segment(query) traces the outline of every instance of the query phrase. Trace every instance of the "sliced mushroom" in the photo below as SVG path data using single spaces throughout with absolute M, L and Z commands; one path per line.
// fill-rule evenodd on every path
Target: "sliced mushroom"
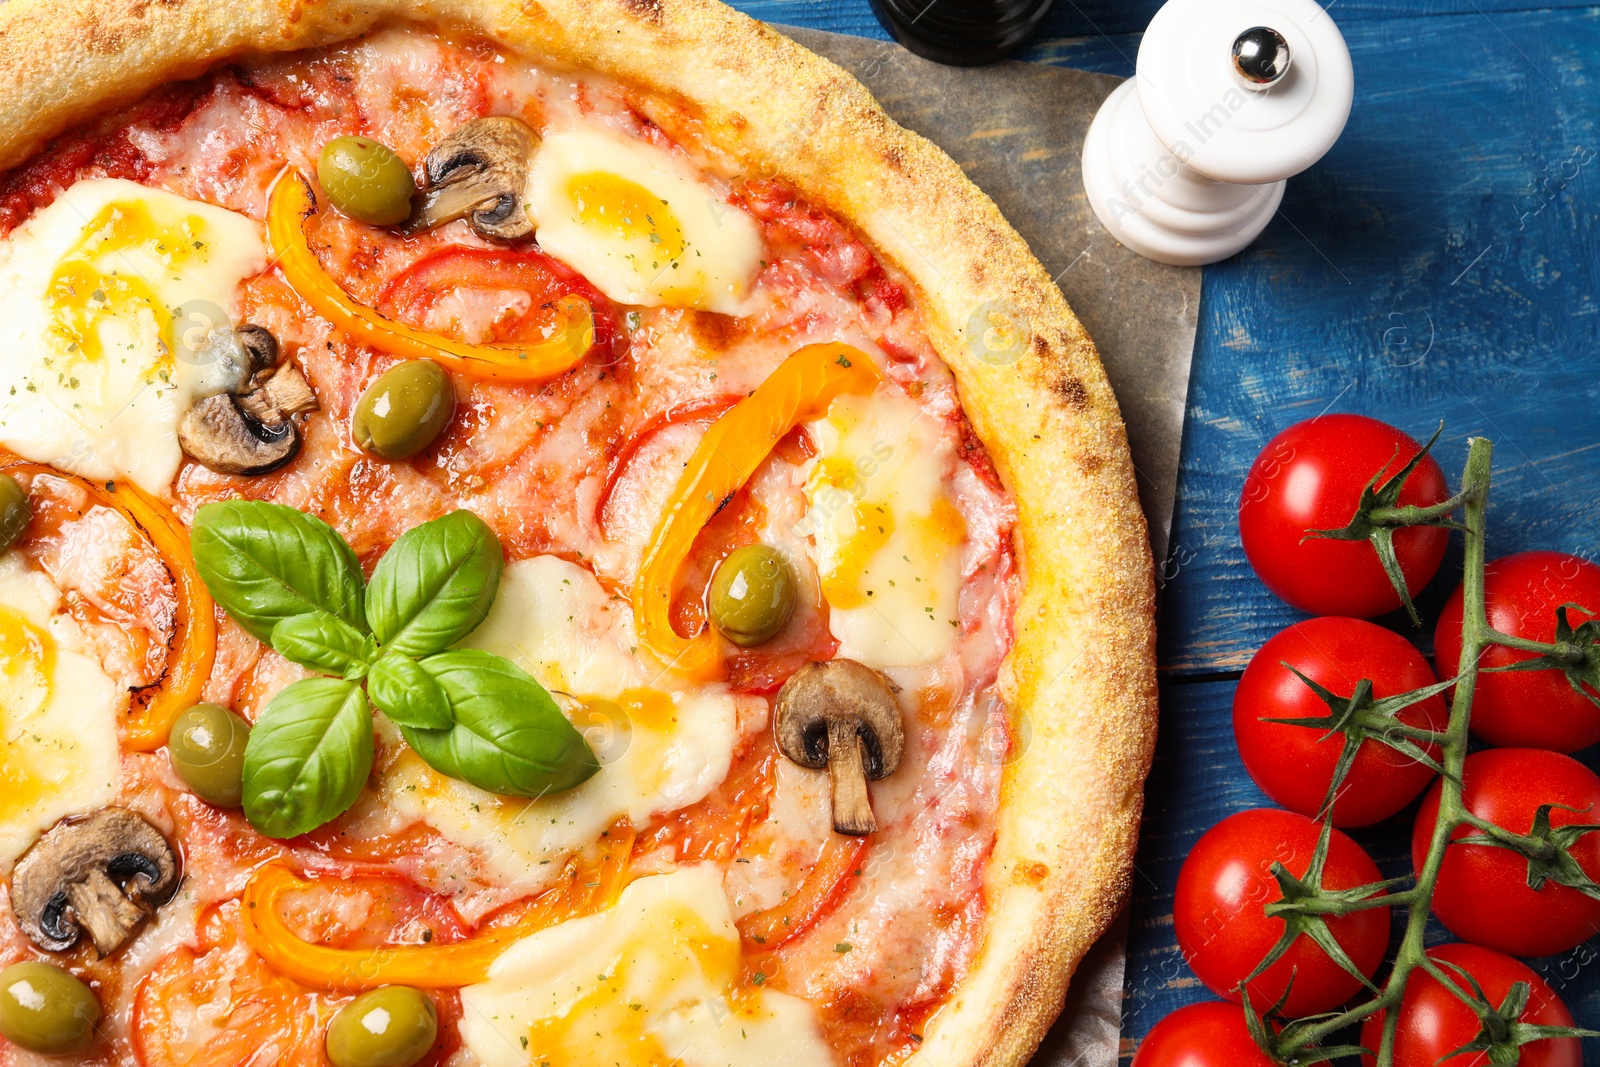
M 223 390 L 203 398 L 189 410 L 179 428 L 179 442 L 185 454 L 218 473 L 251 475 L 265 473 L 287 463 L 297 452 L 302 439 L 291 416 L 318 408 L 317 399 L 303 375 L 289 363 L 274 367 L 279 347 L 271 333 L 260 327 L 249 323 L 234 330 L 234 343 L 224 358 L 234 361 L 234 369 L 213 376 Z
M 12 875 L 11 902 L 19 927 L 37 947 L 51 952 L 69 949 L 87 932 L 101 958 L 116 952 L 154 909 L 172 898 L 180 879 L 178 859 L 167 839 L 139 815 L 126 808 L 112 807 L 93 814 L 66 818 L 47 831 L 17 862 Z
M 214 329 L 203 339 L 194 354 L 194 361 L 200 369 L 200 383 L 194 394 L 201 398 L 223 392 L 238 393 L 247 390 L 254 375 L 277 364 L 279 350 L 275 337 L 264 328 L 250 323 L 236 327 L 226 324 Z
M 287 423 L 292 415 L 315 410 L 320 406 L 307 378 L 291 364 L 285 363 L 263 378 L 258 378 L 256 388 L 237 397 L 238 406 L 247 414 L 268 427 L 274 427 Z
M 531 236 L 535 226 L 522 206 L 530 161 L 541 140 L 528 125 L 513 117 L 499 116 L 471 121 L 455 130 L 429 153 L 424 163 L 425 187 L 414 197 L 412 214 L 403 227 L 406 233 L 417 233 L 466 216 L 473 230 L 487 239 L 513 240 Z
M 878 828 L 868 797 L 867 782 L 885 777 L 897 768 L 903 749 L 903 727 L 894 685 L 880 673 L 854 660 L 837 659 L 804 665 L 782 686 L 776 701 L 775 728 L 778 747 L 789 760 L 811 769 L 829 768 L 831 778 L 833 827 L 838 833 L 858 836 L 873 833 Z

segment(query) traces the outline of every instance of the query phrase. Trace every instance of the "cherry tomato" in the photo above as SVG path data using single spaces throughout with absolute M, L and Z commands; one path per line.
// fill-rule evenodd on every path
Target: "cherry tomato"
M 1266 808 L 1242 811 L 1218 823 L 1194 845 L 1180 871 L 1173 908 L 1179 948 L 1198 978 L 1217 995 L 1240 1001 L 1239 985 L 1280 938 L 1285 928 L 1284 920 L 1266 916 L 1265 906 L 1282 898 L 1271 870 L 1279 862 L 1296 878 L 1305 876 L 1319 837 L 1318 825 L 1302 815 Z M 1291 1017 L 1328 1010 L 1351 998 L 1362 985 L 1337 965 L 1311 940 L 1302 934 L 1288 952 L 1250 984 L 1252 1003 L 1262 1012 L 1278 1001 L 1294 973 L 1293 989 L 1283 1009 Z M 1357 967 L 1370 978 L 1383 960 L 1390 924 L 1388 908 L 1374 908 L 1327 920 L 1331 932 Z M 1351 888 L 1380 881 L 1379 871 L 1365 852 L 1345 834 L 1333 831 L 1322 883 L 1328 889 Z
M 1240 532 L 1244 550 L 1257 575 L 1280 599 L 1310 614 L 1373 617 L 1395 610 L 1401 605 L 1370 542 L 1307 538 L 1307 530 L 1344 528 L 1354 519 L 1363 488 L 1381 471 L 1382 479 L 1397 473 L 1421 448 L 1414 439 L 1385 423 L 1358 415 L 1334 414 L 1296 424 L 1275 437 L 1256 458 L 1245 481 L 1239 509 Z M 1413 527 L 1396 532 L 1393 546 L 1409 591 L 1414 596 L 1436 573 L 1448 542 L 1448 530 L 1431 527 Z M 1398 498 L 1401 505 L 1431 506 L 1448 498 L 1448 486 L 1438 463 L 1429 455 L 1407 479 Z
M 1547 881 L 1538 892 L 1528 887 L 1529 861 L 1517 852 L 1491 845 L 1450 844 L 1442 863 L 1432 906 L 1437 918 L 1460 938 L 1519 956 L 1542 956 L 1567 951 L 1600 931 L 1600 902 L 1574 888 Z M 1551 826 L 1600 822 L 1600 777 L 1570 757 L 1540 749 L 1492 749 L 1468 756 L 1463 773 L 1463 803 L 1469 812 L 1515 833 L 1528 833 L 1540 804 L 1556 803 L 1579 811 L 1551 810 Z M 1421 806 L 1412 833 L 1412 860 L 1418 870 L 1424 863 L 1439 806 L 1441 787 L 1437 784 Z M 1590 878 L 1600 877 L 1600 835 L 1584 834 L 1570 852 Z M 1464 825 L 1452 835 L 1452 840 L 1481 832 Z
M 1394 1050 L 1393 1067 L 1487 1067 L 1491 1061 L 1486 1051 L 1450 1058 L 1454 1052 L 1478 1038 L 1483 1024 L 1466 1004 L 1425 971 L 1417 970 L 1410 979 L 1402 999 Z M 1564 1003 L 1538 975 L 1522 963 L 1498 952 L 1468 944 L 1445 944 L 1428 953 L 1436 961 L 1461 967 L 1476 979 L 1490 1004 L 1498 1008 L 1515 982 L 1527 982 L 1531 997 L 1519 1021 L 1532 1025 L 1573 1026 L 1573 1018 Z M 1575 1038 L 1545 1039 L 1522 1046 L 1518 1067 L 1582 1067 L 1581 1045 Z M 1368 1017 L 1362 1028 L 1360 1045 L 1375 1051 L 1379 1048 L 1385 1012 Z M 1448 966 L 1442 968 L 1462 992 L 1472 994 L 1471 986 Z M 1373 1067 L 1376 1058 L 1363 1055 L 1363 1067 Z
M 1260 1051 L 1249 1034 L 1242 1009 L 1236 1005 L 1217 1002 L 1204 1002 L 1181 1007 L 1158 1022 L 1140 1043 L 1130 1067 L 1274 1067 L 1273 1061 Z
M 1600 708 L 1572 689 L 1563 671 L 1552 669 L 1478 674 L 1471 725 L 1475 734 L 1492 745 L 1543 748 L 1570 753 L 1600 741 Z M 1542 642 L 1554 641 L 1559 606 L 1574 602 L 1593 611 L 1568 610 L 1568 620 L 1574 628 L 1600 612 L 1600 565 L 1563 553 L 1540 551 L 1506 556 L 1488 564 L 1485 571 L 1486 614 L 1491 628 L 1509 635 Z M 1435 660 L 1441 679 L 1457 675 L 1461 650 L 1463 592 L 1458 587 L 1441 614 L 1435 631 Z M 1535 654 L 1492 645 L 1480 659 L 1480 667 L 1497 667 L 1532 658 Z
M 1241 757 L 1252 778 L 1277 804 L 1313 818 L 1320 812 L 1338 761 L 1349 739 L 1341 733 L 1327 738 L 1328 730 L 1264 721 L 1273 718 L 1321 718 L 1333 714 L 1327 703 L 1283 664 L 1289 664 L 1338 696 L 1348 698 L 1363 679 L 1370 681 L 1375 700 L 1422 688 L 1437 681 L 1424 658 L 1406 639 L 1375 624 L 1352 618 L 1326 617 L 1302 621 L 1272 637 L 1252 659 L 1235 690 L 1233 724 Z M 1371 738 L 1362 743 L 1332 810 L 1336 826 L 1364 826 L 1394 815 L 1424 790 L 1434 773 L 1431 767 Z M 1400 711 L 1399 721 L 1411 727 L 1442 730 L 1449 718 L 1443 699 L 1436 695 Z M 1437 760 L 1438 745 L 1423 744 L 1422 749 Z

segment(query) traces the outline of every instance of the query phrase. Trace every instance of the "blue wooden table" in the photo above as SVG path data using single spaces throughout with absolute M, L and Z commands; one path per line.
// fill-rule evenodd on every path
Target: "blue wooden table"
M 1243 772 L 1231 739 L 1231 697 L 1238 674 L 1266 637 L 1301 617 L 1258 585 L 1240 549 L 1234 513 L 1245 470 L 1262 445 L 1285 426 L 1325 411 L 1352 411 L 1385 419 L 1424 439 L 1441 420 L 1447 425 L 1437 453 L 1454 481 L 1470 436 L 1490 436 L 1498 445 L 1489 554 L 1553 547 L 1600 560 L 1600 8 L 1577 4 L 1529 10 L 1517 0 L 1335 0 L 1328 5 L 1350 45 L 1357 82 L 1354 110 L 1343 138 L 1319 165 L 1290 183 L 1280 214 L 1252 249 L 1205 272 L 1170 555 L 1162 567 L 1160 736 L 1135 879 L 1123 1049 L 1125 1057 L 1161 1016 L 1181 1004 L 1206 997 L 1177 953 L 1170 904 L 1180 861 L 1201 833 L 1232 811 L 1268 803 Z M 1131 76 L 1140 35 L 1160 0 L 1059 0 L 1040 38 L 1020 58 Z M 883 38 L 865 0 L 733 0 L 736 7 L 767 21 Z M 1563 957 L 1531 962 L 1566 999 L 1581 1025 L 1600 1028 L 1600 954 L 1592 943 Z M 1397 826 L 1356 833 L 1389 874 L 1407 871 L 1408 811 Z M 1423 604 L 1435 610 L 1460 576 L 1457 546 Z M 1393 623 L 1431 654 L 1430 635 Z M 1600 1040 L 1590 1040 L 1585 1060 L 1600 1065 Z

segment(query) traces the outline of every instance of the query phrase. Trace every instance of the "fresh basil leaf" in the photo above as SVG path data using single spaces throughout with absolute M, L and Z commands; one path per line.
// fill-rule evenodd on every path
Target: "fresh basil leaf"
M 254 636 L 269 644 L 275 624 L 290 617 L 321 611 L 335 616 L 359 631 L 368 630 L 363 607 L 363 577 L 355 555 L 343 538 L 330 525 L 288 506 L 256 501 L 228 501 L 203 505 L 197 512 L 191 532 L 191 548 L 198 571 L 217 603 Z
M 283 619 L 276 624 L 271 635 L 271 646 L 287 659 L 311 669 L 340 676 L 348 680 L 356 680 L 365 675 L 376 653 L 376 643 L 372 635 L 363 633 L 335 616 L 318 611 Z
M 562 792 L 588 780 L 600 766 L 582 735 L 564 717 L 551 696 L 536 680 L 506 659 L 477 650 L 451 650 L 420 661 L 420 666 L 438 683 L 450 701 L 455 725 L 450 730 L 420 730 L 402 726 L 404 737 L 421 758 L 439 772 L 501 795 L 536 797 Z
M 442 687 L 416 660 L 393 652 L 384 654 L 372 667 L 367 677 L 369 697 L 391 720 L 404 727 L 432 730 L 448 730 L 455 724 L 450 702 Z
M 373 724 L 367 701 L 360 684 L 333 678 L 313 678 L 292 683 L 273 698 L 251 732 L 246 748 L 243 772 L 243 809 L 251 825 L 270 838 L 290 838 L 312 831 L 346 811 L 356 800 L 371 771 L 374 757 Z
M 377 563 L 367 594 L 367 610 L 374 632 L 385 649 L 417 657 L 442 651 L 474 631 L 486 617 L 496 595 L 504 563 L 502 546 L 488 525 L 470 511 L 460 510 L 415 527 L 402 535 Z

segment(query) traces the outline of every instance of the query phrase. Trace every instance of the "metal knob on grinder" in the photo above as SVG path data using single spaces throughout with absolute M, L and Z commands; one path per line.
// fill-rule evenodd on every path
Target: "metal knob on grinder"
M 1257 26 L 1244 31 L 1235 39 L 1231 54 L 1235 72 L 1244 88 L 1257 91 L 1273 86 L 1287 74 L 1291 58 L 1291 53 L 1287 42 L 1279 32 L 1267 26 Z

